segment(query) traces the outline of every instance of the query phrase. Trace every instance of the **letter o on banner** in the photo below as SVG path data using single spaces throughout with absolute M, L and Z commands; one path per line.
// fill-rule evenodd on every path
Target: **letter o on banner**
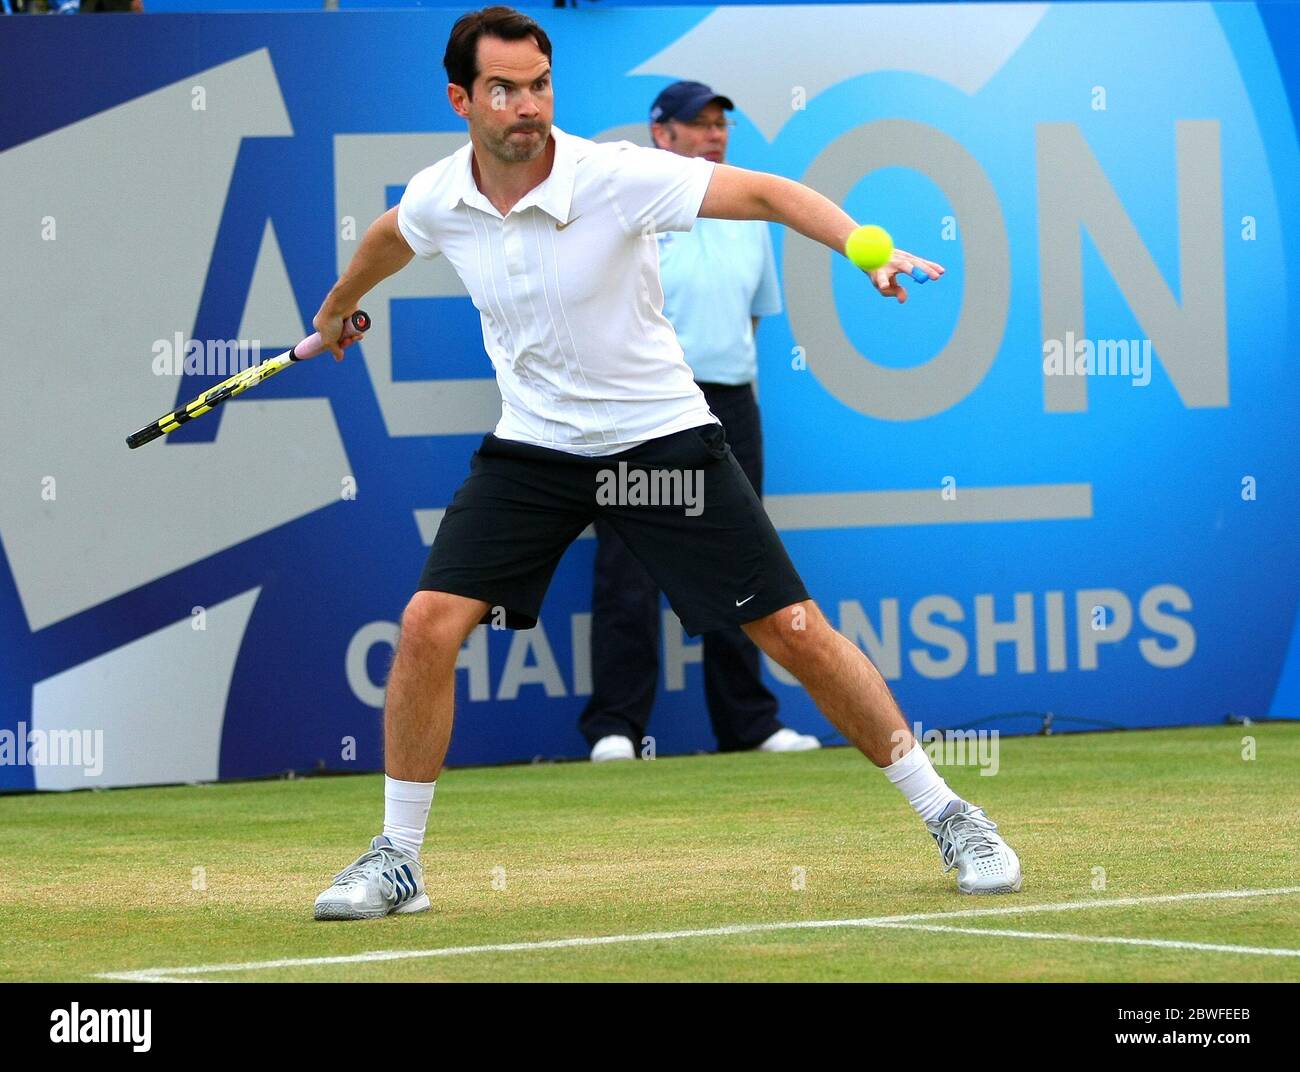
M 792 238 L 784 243 L 783 266 L 789 320 L 794 338 L 808 351 L 808 366 L 820 383 L 841 402 L 864 415 L 895 421 L 915 420 L 941 413 L 969 395 L 987 374 L 1000 346 L 1008 318 L 1010 276 L 1008 235 L 995 190 L 978 162 L 950 136 L 921 123 L 889 119 L 866 124 L 842 135 L 817 156 L 802 180 L 840 204 L 865 174 L 886 167 L 906 167 L 925 175 L 942 188 L 961 223 L 969 266 L 978 255 L 979 271 L 966 271 L 960 312 L 953 334 L 940 352 L 922 365 L 904 369 L 885 367 L 860 354 L 841 328 L 832 293 L 829 254 L 821 245 Z M 864 299 L 881 300 L 864 277 Z M 924 256 L 936 251 L 924 248 L 913 251 Z

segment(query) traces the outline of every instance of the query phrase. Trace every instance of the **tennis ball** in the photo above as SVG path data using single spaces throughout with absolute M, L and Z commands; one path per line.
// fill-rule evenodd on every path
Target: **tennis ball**
M 874 225 L 863 225 L 852 231 L 846 242 L 846 254 L 850 261 L 863 271 L 873 271 L 882 267 L 889 261 L 893 251 L 892 237 L 881 227 Z

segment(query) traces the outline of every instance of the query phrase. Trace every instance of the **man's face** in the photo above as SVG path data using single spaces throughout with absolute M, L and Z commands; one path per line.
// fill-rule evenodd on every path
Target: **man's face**
M 660 147 L 687 157 L 704 157 L 716 163 L 724 163 L 729 133 L 722 104 L 715 100 L 707 105 L 689 122 L 674 119 L 662 124 L 654 124 L 653 132 L 656 144 Z
M 470 98 L 460 86 L 450 86 L 449 96 L 456 112 L 468 119 L 471 132 L 488 151 L 503 162 L 525 162 L 536 158 L 545 150 L 550 135 L 554 106 L 549 62 L 531 37 L 512 42 L 486 36 L 479 38 L 477 46 L 478 72 Z

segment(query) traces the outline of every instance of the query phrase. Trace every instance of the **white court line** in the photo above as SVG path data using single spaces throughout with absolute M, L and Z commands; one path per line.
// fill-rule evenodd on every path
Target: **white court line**
M 1127 907 L 1201 900 L 1219 900 L 1286 895 L 1300 893 L 1300 885 L 1269 889 L 1213 891 L 1069 902 L 1032 905 L 1023 907 L 1011 906 L 995 908 L 882 917 L 872 923 L 912 922 L 933 919 L 952 919 L 1114 907 Z
M 267 961 L 143 969 L 99 974 L 99 978 L 138 982 L 180 982 L 186 976 L 337 964 L 346 964 L 491 953 L 520 952 L 690 938 L 729 936 L 779 931 L 859 927 L 887 928 L 927 921 L 1123 907 L 1194 901 L 1279 896 L 1300 893 L 1300 885 L 1269 889 L 1215 891 L 1069 902 L 867 918 L 730 925 L 711 928 L 414 950 L 392 950 L 323 957 L 278 959 Z M 1088 938 L 1074 935 L 1081 940 L 1150 944 L 1158 940 Z M 1192 945 L 1216 951 L 1253 952 L 1253 947 Z M 1053 938 L 1051 934 L 1036 935 L 1029 932 L 1000 932 L 1010 936 Z M 1293 955 L 1294 950 L 1279 950 L 1274 955 Z M 996 933 L 992 931 L 960 930 L 964 933 Z
M 1237 954 L 1283 956 L 1300 957 L 1300 949 L 1242 946 L 1173 940 L 1083 935 L 1067 933 L 1041 932 L 904 923 L 881 923 L 874 925 L 882 929 L 891 929 L 1033 939 L 1038 939 L 1193 950 Z

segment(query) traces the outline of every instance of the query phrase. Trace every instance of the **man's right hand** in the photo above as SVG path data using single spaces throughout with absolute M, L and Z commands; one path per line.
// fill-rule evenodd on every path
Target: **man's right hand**
M 345 343 L 339 343 L 347 317 L 342 315 L 335 315 L 328 312 L 323 306 L 313 321 L 313 326 L 319 334 L 324 347 L 334 355 L 336 361 L 341 361 L 344 356 L 344 348 L 354 340 L 349 340 Z

